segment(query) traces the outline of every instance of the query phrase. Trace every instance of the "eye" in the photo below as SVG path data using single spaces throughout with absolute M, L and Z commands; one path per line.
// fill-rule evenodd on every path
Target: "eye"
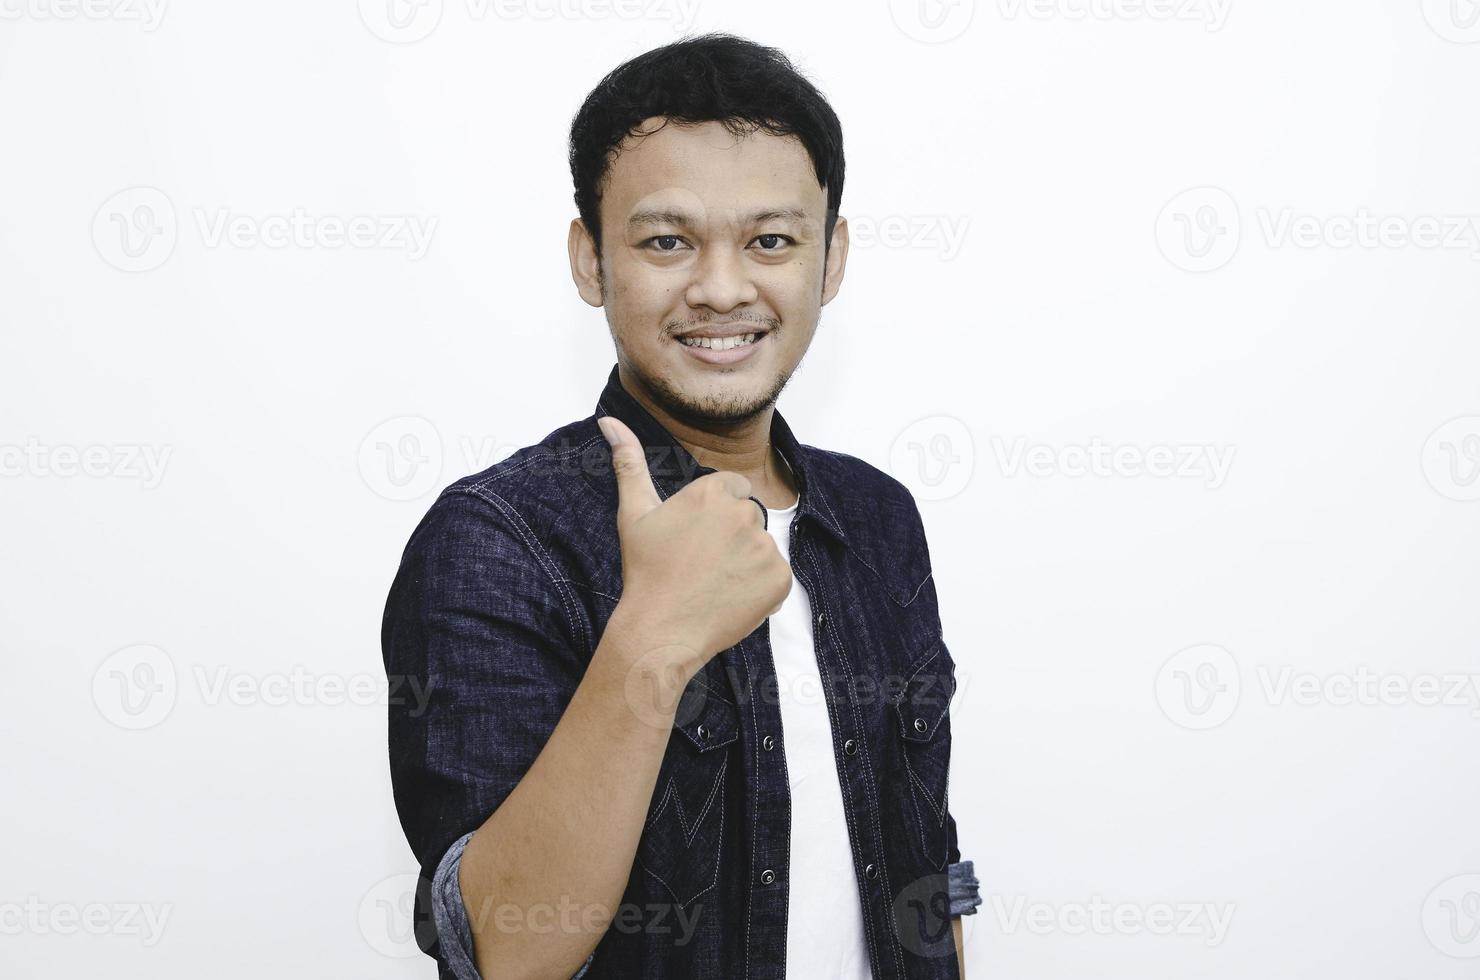
M 769 233 L 757 236 L 754 241 L 763 243 L 762 251 L 778 251 L 781 247 L 785 247 L 780 243 L 790 244 L 794 244 L 794 240 L 787 236 L 774 233 Z
M 658 243 L 654 250 L 661 252 L 674 252 L 679 250 L 678 245 L 684 243 L 680 236 L 672 235 L 658 235 L 643 241 L 641 248 L 653 248 L 654 243 Z

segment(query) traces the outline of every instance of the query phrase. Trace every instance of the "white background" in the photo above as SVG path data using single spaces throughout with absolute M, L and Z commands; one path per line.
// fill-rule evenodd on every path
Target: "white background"
M 960 668 L 950 800 L 986 901 L 967 923 L 969 976 L 981 978 L 1461 978 L 1480 968 L 1479 720 L 1480 386 L 1477 380 L 1480 23 L 1471 0 L 1262 0 L 776 3 L 425 0 L 399 28 L 384 0 L 325 4 L 0 0 L 0 511 L 4 676 L 0 688 L 0 973 L 13 977 L 434 977 L 407 931 L 411 861 L 390 800 L 378 630 L 384 597 L 405 539 L 440 487 L 591 411 L 614 358 L 604 319 L 577 299 L 567 269 L 567 124 L 589 88 L 619 61 L 688 32 L 725 28 L 783 48 L 822 87 L 844 122 L 848 168 L 842 208 L 855 232 L 845 285 L 780 406 L 804 442 L 864 457 L 914 488 L 930 537 L 946 637 Z M 277 222 L 298 211 L 314 232 L 274 245 Z M 334 222 L 374 228 L 371 244 L 336 245 Z M 392 231 L 409 221 L 432 232 L 423 249 Z

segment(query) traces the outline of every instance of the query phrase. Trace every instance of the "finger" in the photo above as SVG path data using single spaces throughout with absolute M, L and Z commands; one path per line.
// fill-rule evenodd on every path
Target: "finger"
M 609 414 L 598 418 L 598 423 L 610 446 L 618 493 L 618 510 L 617 519 L 619 532 L 637 519 L 660 505 L 661 501 L 651 477 L 641 443 L 627 425 Z

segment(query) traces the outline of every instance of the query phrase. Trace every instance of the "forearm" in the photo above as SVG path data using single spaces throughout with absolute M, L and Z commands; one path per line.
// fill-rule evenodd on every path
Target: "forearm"
M 475 833 L 461 858 L 460 887 L 473 935 L 475 962 L 482 977 L 569 976 L 585 961 L 611 923 L 626 886 L 670 733 L 677 701 L 691 673 L 677 668 L 634 679 L 634 671 L 654 645 L 645 639 L 639 615 L 619 603 L 582 680 L 540 754 L 511 793 Z

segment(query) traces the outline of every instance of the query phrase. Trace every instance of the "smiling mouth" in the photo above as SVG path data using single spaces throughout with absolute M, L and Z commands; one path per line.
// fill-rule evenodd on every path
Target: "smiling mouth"
M 703 337 L 692 334 L 673 338 L 684 350 L 685 356 L 708 365 L 734 365 L 757 355 L 756 351 L 764 344 L 771 331 L 755 331 L 722 337 Z
M 760 331 L 723 337 L 714 337 L 684 336 L 677 338 L 680 343 L 690 347 L 712 350 L 726 350 L 753 344 L 764 335 Z

